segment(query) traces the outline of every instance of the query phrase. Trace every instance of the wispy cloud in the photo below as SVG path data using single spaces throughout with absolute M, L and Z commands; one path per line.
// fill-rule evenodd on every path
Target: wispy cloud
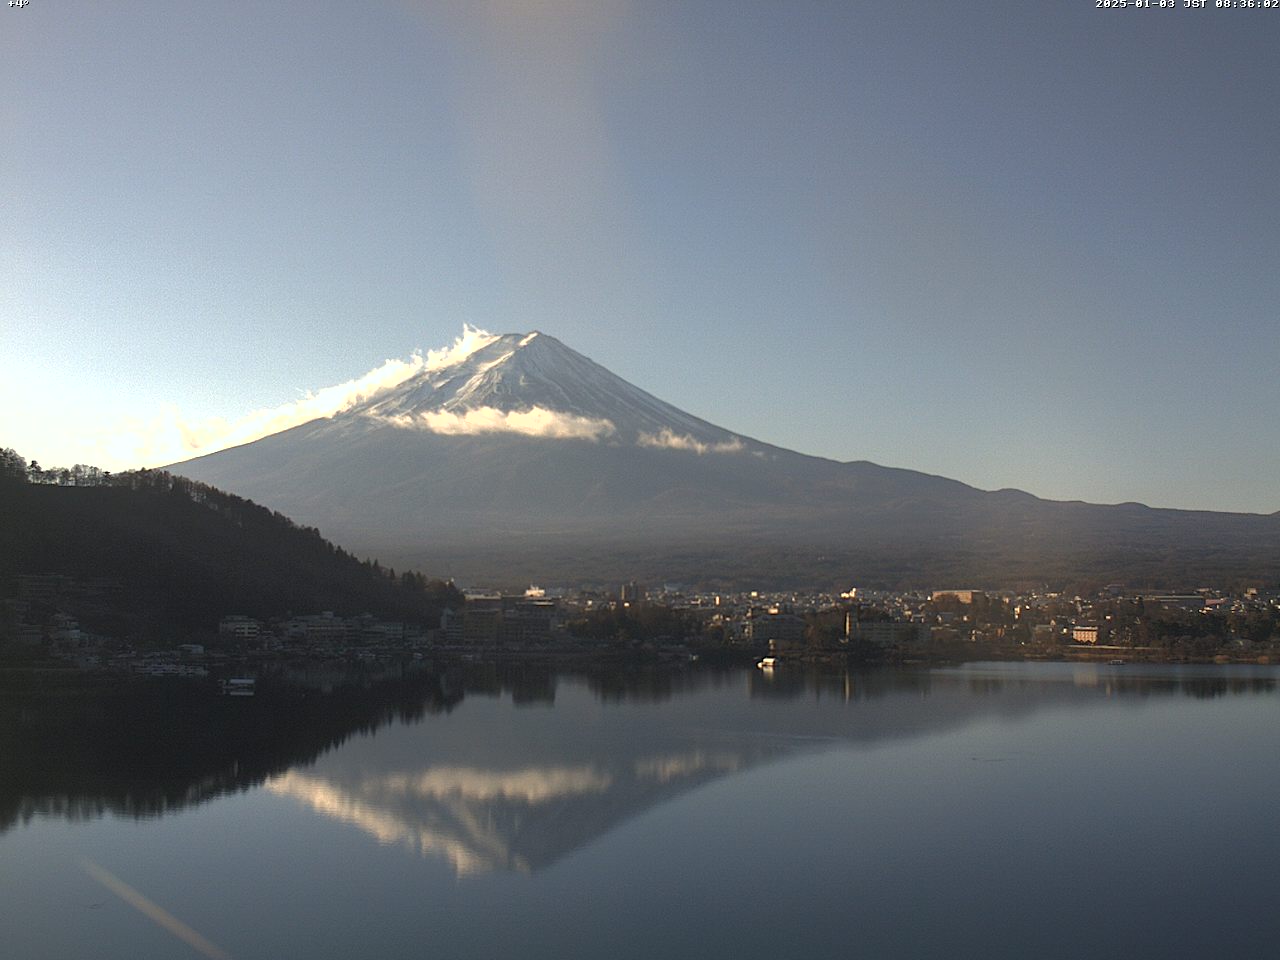
M 553 439 L 580 439 L 596 441 L 612 435 L 617 431 L 615 425 L 607 419 L 596 419 L 552 410 L 535 406 L 527 410 L 506 412 L 488 406 L 471 409 L 461 413 L 444 410 L 428 411 L 413 415 L 390 416 L 379 418 L 395 426 L 407 429 L 419 429 L 446 435 L 475 435 L 493 433 L 511 433 L 534 437 Z
M 364 786 L 366 792 L 441 798 L 460 797 L 470 800 L 514 800 L 537 804 L 580 794 L 605 792 L 612 784 L 612 775 L 589 766 L 570 767 L 533 767 L 510 771 L 493 771 L 464 767 L 438 767 L 416 774 L 395 774 L 367 782 Z
M 452 345 L 423 353 L 416 352 L 406 359 L 390 359 L 362 376 L 342 383 L 308 392 L 299 399 L 270 408 L 254 411 L 232 421 L 219 417 L 189 418 L 175 405 L 166 405 L 152 419 L 128 421 L 112 438 L 103 442 L 103 464 L 153 466 L 179 461 L 229 448 L 320 418 L 333 416 L 418 374 L 451 366 L 496 339 L 495 334 L 467 325 Z
M 499 866 L 526 869 L 524 861 L 512 857 L 505 842 L 493 827 L 474 818 L 465 818 L 450 831 L 448 824 L 419 823 L 386 805 L 380 797 L 369 798 L 348 791 L 338 784 L 290 770 L 285 774 L 267 781 L 265 789 L 278 796 L 290 797 L 326 817 L 352 824 L 375 838 L 382 844 L 402 844 L 422 854 L 443 856 L 451 863 L 459 876 L 482 872 Z
M 735 437 L 728 441 L 713 443 L 702 442 L 691 436 L 674 432 L 668 428 L 663 428 L 658 434 L 640 433 L 637 439 L 638 446 L 683 450 L 702 455 L 709 453 L 738 453 L 746 450 L 742 439 Z
M 701 749 L 686 753 L 654 757 L 637 761 L 634 768 L 638 779 L 651 779 L 665 783 L 690 777 L 706 772 L 733 772 L 742 768 L 744 761 L 740 756 L 727 753 L 704 753 Z
M 459 767 L 437 767 L 414 773 L 398 773 L 369 779 L 354 785 L 344 785 L 295 771 L 268 780 L 264 787 L 271 793 L 300 801 L 322 815 L 357 826 L 384 844 L 402 844 L 423 854 L 446 856 L 460 876 L 500 867 L 527 869 L 527 862 L 512 852 L 494 818 L 482 814 L 485 803 L 507 802 L 539 805 L 582 795 L 607 793 L 613 783 L 612 774 L 589 765 L 564 767 L 532 767 L 506 771 Z M 432 801 L 424 810 L 421 801 Z

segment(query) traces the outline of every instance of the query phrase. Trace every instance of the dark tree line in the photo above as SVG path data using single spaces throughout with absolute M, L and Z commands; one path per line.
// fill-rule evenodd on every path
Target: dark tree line
M 462 689 L 446 689 L 440 677 L 426 672 L 367 684 L 354 672 L 350 682 L 322 695 L 266 676 L 253 700 L 234 702 L 212 694 L 207 681 L 140 681 L 124 684 L 81 678 L 52 686 L 22 678 L 0 678 L 0 834 L 36 814 L 82 819 L 110 811 L 119 816 L 150 818 L 247 788 L 299 764 L 305 764 L 357 734 L 370 733 L 395 720 L 410 722 L 451 709 L 464 698 Z
M 7 489 L 0 497 L 0 578 L 20 574 L 57 574 L 80 579 L 113 578 L 126 587 L 100 618 L 104 633 L 138 632 L 140 620 L 152 621 L 152 634 L 170 627 L 207 628 L 229 612 L 263 618 L 332 609 L 345 617 L 362 613 L 435 626 L 444 606 L 460 605 L 462 598 L 454 586 L 409 570 L 398 574 L 372 560 L 360 560 L 322 537 L 317 528 L 300 526 L 282 514 L 212 486 L 155 469 L 108 474 L 97 470 L 67 471 L 70 478 L 87 482 L 31 482 L 32 468 L 13 449 L 0 449 L 0 480 Z M 93 611 L 82 611 L 92 624 Z
M 628 642 L 673 639 L 677 640 L 700 636 L 703 628 L 700 619 L 688 612 L 657 604 L 644 603 L 625 607 L 621 606 L 598 608 L 567 624 L 570 634 L 580 638 L 602 641 Z
M 12 448 L 0 448 L 0 480 L 67 486 L 103 486 L 113 482 L 113 474 L 94 465 L 76 464 L 71 467 L 43 467 L 35 460 L 28 462 Z

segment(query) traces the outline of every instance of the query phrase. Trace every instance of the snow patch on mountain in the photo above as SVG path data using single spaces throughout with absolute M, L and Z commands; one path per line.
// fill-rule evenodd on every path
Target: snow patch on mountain
M 537 331 L 494 336 L 468 327 L 473 339 L 454 348 L 455 360 L 446 366 L 433 366 L 349 410 L 350 415 L 369 416 L 402 425 L 455 434 L 510 432 L 542 437 L 608 439 L 619 443 L 687 450 L 698 454 L 735 452 L 745 446 L 742 438 L 690 415 L 636 387 L 552 337 Z

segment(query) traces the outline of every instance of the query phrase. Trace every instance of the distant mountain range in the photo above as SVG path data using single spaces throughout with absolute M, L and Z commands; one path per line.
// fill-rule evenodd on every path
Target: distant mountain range
M 951 479 L 859 461 L 844 463 L 785 450 L 717 427 L 648 394 L 544 333 L 484 337 L 471 353 L 428 368 L 340 413 L 169 468 L 176 472 L 250 497 L 321 531 L 357 554 L 471 582 L 664 580 L 715 586 L 995 584 L 1100 580 L 1169 587 L 1225 579 L 1273 582 L 1280 578 L 1280 516 L 1155 509 L 1133 503 L 1109 506 L 1044 500 L 1018 490 L 982 491 Z

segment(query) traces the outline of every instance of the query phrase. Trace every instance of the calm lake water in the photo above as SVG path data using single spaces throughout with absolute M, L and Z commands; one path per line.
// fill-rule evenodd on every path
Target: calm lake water
M 736 669 L 578 676 L 477 666 L 426 680 L 343 692 L 340 677 L 304 674 L 291 692 L 266 685 L 253 700 L 213 699 L 194 710 L 170 692 L 131 692 L 99 704 L 89 695 L 8 704 L 0 762 L 0 954 L 8 958 L 441 958 L 1197 957 L 1275 957 L 1280 949 L 1276 883 L 1280 869 L 1280 672 L 1273 668 L 985 663 L 955 668 L 826 675 Z

